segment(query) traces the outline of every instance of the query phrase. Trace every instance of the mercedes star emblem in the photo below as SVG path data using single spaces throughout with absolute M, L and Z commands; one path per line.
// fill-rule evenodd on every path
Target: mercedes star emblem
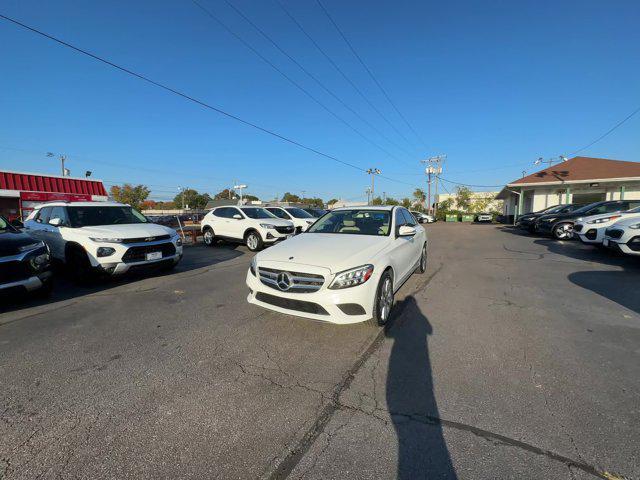
M 282 272 L 278 274 L 277 279 L 277 284 L 280 289 L 284 291 L 288 290 L 291 287 L 292 283 L 291 275 L 287 272 Z

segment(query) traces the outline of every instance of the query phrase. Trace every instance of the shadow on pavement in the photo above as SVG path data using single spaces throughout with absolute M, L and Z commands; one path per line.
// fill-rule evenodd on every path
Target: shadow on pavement
M 428 345 L 428 338 L 434 332 L 428 320 L 421 312 L 414 298 L 410 295 L 396 306 L 397 312 L 402 312 L 385 332 L 386 336 L 394 339 L 389 364 L 386 389 L 386 399 L 391 418 L 398 437 L 398 457 L 397 478 L 402 480 L 427 479 L 457 479 L 442 432 L 437 404 L 435 397 Z
M 568 275 L 568 279 L 574 284 L 591 291 L 619 304 L 628 309 L 640 314 L 640 296 L 638 292 L 638 284 L 640 281 L 640 270 L 636 269 L 633 271 L 585 271 L 572 273 Z
M 36 292 L 29 294 L 19 294 L 9 298 L 0 298 L 0 314 L 67 300 L 104 291 L 121 286 L 131 285 L 149 278 L 168 277 L 182 273 L 226 262 L 245 255 L 246 251 L 231 244 L 221 244 L 212 248 L 201 245 L 196 245 L 185 248 L 182 260 L 173 270 L 165 271 L 154 269 L 146 271 L 128 273 L 119 277 L 100 278 L 85 286 L 76 285 L 61 266 L 54 267 L 54 289 L 50 298 L 39 298 Z

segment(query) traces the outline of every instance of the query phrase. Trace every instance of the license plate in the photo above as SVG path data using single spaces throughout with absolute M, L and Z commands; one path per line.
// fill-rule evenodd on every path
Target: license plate
M 603 245 L 606 247 L 608 247 L 610 242 L 609 241 L 608 239 L 604 239 L 603 241 Z
M 162 257 L 162 252 L 150 252 L 146 254 L 146 259 L 147 261 L 151 260 L 155 260 L 163 258 Z

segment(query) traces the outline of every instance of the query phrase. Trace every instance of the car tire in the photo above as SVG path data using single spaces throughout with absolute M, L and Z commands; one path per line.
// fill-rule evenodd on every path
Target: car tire
M 393 277 L 389 269 L 383 273 L 383 274 L 379 282 L 374 300 L 373 315 L 371 322 L 376 326 L 383 326 L 388 322 L 393 306 L 394 299 L 393 286 Z
M 246 233 L 245 239 L 245 243 L 248 249 L 253 252 L 261 250 L 263 248 L 264 244 L 260 235 L 260 234 L 254 231 Z
M 421 274 L 425 274 L 427 267 L 427 248 L 425 243 L 423 247 L 418 267 L 416 271 Z
M 86 285 L 94 279 L 94 273 L 86 253 L 81 247 L 77 247 L 71 249 L 68 253 L 67 267 L 73 281 L 80 285 Z
M 565 223 L 560 223 L 553 227 L 552 233 L 554 238 L 558 240 L 570 240 L 573 236 L 572 228 L 572 224 L 564 222 Z
M 203 230 L 203 239 L 205 246 L 210 247 L 214 246 L 216 242 L 215 235 L 213 229 L 210 227 L 205 227 Z

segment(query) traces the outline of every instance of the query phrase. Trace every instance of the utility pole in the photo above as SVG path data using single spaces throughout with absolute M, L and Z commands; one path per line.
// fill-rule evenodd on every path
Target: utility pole
M 447 155 L 439 155 L 437 156 L 431 157 L 425 160 L 421 160 L 421 163 L 426 164 L 425 172 L 427 176 L 427 209 L 428 213 L 432 213 L 431 188 L 432 178 L 435 178 L 435 197 L 437 198 L 438 193 L 437 192 L 438 188 L 439 176 L 442 172 L 442 165 Z M 437 212 L 437 205 L 434 211 L 434 216 Z
M 365 192 L 367 196 L 367 205 L 371 205 L 372 201 L 371 192 L 372 194 L 371 187 L 369 186 L 367 186 Z
M 382 203 L 384 206 L 386 203 L 386 192 L 383 192 L 383 196 Z
M 375 188 L 374 190 L 374 179 L 375 175 L 378 175 L 382 173 L 378 168 L 370 168 L 365 172 L 370 175 L 371 175 L 371 204 L 373 201 Z

